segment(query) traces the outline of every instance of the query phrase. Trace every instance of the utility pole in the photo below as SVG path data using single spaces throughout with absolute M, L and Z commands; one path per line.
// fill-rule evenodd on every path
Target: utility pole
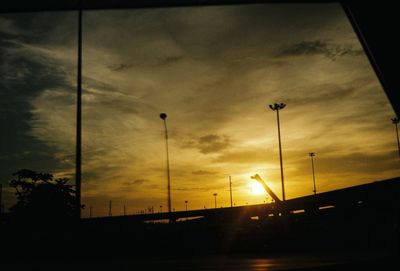
M 282 153 L 281 140 L 280 127 L 279 110 L 283 110 L 281 109 L 285 108 L 286 104 L 282 103 L 274 103 L 274 105 L 269 105 L 269 108 L 272 110 L 277 112 L 277 117 L 278 133 L 279 145 L 280 163 L 281 178 L 282 188 L 282 198 L 284 202 L 285 200 L 285 192 L 284 183 L 283 164 Z
M 171 201 L 170 182 L 170 173 L 169 158 L 168 139 L 168 133 L 166 121 L 167 115 L 166 113 L 161 113 L 159 117 L 163 120 L 165 129 L 166 148 L 167 162 L 167 181 L 168 199 L 168 212 L 171 213 Z
M 188 211 L 188 206 L 187 208 L 188 204 L 188 200 L 186 200 L 184 201 L 186 206 L 185 205 L 186 209 L 185 207 L 186 211 Z
M 311 152 L 310 154 L 309 152 L 309 156 L 311 157 L 312 170 L 313 180 L 313 185 L 314 189 L 313 190 L 315 196 L 316 194 L 316 185 L 315 178 L 314 163 L 313 158 L 315 155 L 315 153 Z
M 231 176 L 229 176 L 229 180 L 230 190 L 230 201 L 231 207 L 233 207 L 232 192 L 232 187 Z
M 400 121 L 399 118 L 396 117 L 391 119 L 393 124 L 395 125 L 396 133 L 397 143 L 398 149 L 398 154 L 400 159 L 400 142 L 399 138 L 398 125 Z
M 82 149 L 82 7 L 80 4 L 78 12 L 78 36 L 77 64 L 77 96 L 76 119 L 76 154 L 75 183 L 76 200 L 77 214 L 77 220 L 80 221 L 81 217 L 81 183 L 82 169 L 81 165 Z
M 214 198 L 215 208 L 217 208 L 216 198 L 218 194 L 217 193 L 213 193 Z

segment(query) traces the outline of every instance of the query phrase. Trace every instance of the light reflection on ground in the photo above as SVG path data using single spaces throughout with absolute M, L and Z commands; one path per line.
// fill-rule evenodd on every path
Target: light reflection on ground
M 307 253 L 300 252 L 289 255 L 261 256 L 262 255 L 238 256 L 231 255 L 229 256 L 220 255 L 216 256 L 182 257 L 175 255 L 169 257 L 165 257 L 154 255 L 149 255 L 143 258 L 129 258 L 121 256 L 120 258 L 94 257 L 84 257 L 77 260 L 71 258 L 67 261 L 63 260 L 51 259 L 43 260 L 33 259 L 21 262 L 4 262 L 0 267 L 8 267 L 4 270 L 56 270 L 60 271 L 83 270 L 89 271 L 90 270 L 100 271 L 105 270 L 124 270 L 128 271 L 141 270 L 147 271 L 151 270 L 158 271 L 165 271 L 169 270 L 178 271 L 184 270 L 195 271 L 237 271 L 241 270 L 250 271 L 273 271 L 284 270 L 321 271 L 344 270 L 373 270 L 378 269 L 383 270 L 387 270 L 394 265 L 398 265 L 397 259 L 394 252 L 380 251 L 370 252 L 360 251 L 356 252 L 350 251 L 339 253 Z

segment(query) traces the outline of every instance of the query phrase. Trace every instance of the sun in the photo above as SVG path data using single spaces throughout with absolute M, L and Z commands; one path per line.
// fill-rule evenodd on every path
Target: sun
M 265 191 L 263 187 L 259 182 L 254 181 L 250 183 L 250 186 L 252 194 L 256 195 L 260 195 L 265 193 Z

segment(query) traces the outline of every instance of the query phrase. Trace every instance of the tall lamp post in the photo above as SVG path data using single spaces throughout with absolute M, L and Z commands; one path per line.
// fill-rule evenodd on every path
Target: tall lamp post
M 217 207 L 216 198 L 218 194 L 217 193 L 213 193 L 214 199 L 214 203 L 216 209 Z
M 396 117 L 391 119 L 393 124 L 395 125 L 397 139 L 398 151 L 399 159 L 400 157 L 400 142 L 399 138 L 398 125 L 400 121 L 399 118 Z
M 165 129 L 166 148 L 167 162 L 167 181 L 168 199 L 168 212 L 171 213 L 171 202 L 170 183 L 170 174 L 169 159 L 168 140 L 168 133 L 166 121 L 167 115 L 166 113 L 161 113 L 159 117 L 163 120 Z
M 315 196 L 316 194 L 316 186 L 315 177 L 314 162 L 313 158 L 315 155 L 314 151 L 313 153 L 312 151 L 310 154 L 309 152 L 309 156 L 311 157 L 312 170 L 313 180 L 313 185 L 314 189 L 313 190 Z
M 232 194 L 232 185 L 231 176 L 229 176 L 229 180 L 230 190 L 230 201 L 231 207 L 233 207 Z
M 277 117 L 278 133 L 279 145 L 280 163 L 281 178 L 282 188 L 282 198 L 284 202 L 285 200 L 284 179 L 283 170 L 282 151 L 281 142 L 280 127 L 279 110 L 285 108 L 286 104 L 282 103 L 274 103 L 273 105 L 269 105 L 269 108 L 272 110 L 277 112 Z
M 188 200 L 183 201 L 185 202 L 185 208 L 187 212 L 188 209 Z

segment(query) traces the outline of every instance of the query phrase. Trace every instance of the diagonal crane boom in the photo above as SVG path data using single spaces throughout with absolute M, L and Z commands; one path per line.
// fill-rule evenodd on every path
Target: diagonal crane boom
M 250 177 L 253 179 L 257 180 L 264 188 L 269 195 L 273 198 L 276 203 L 280 203 L 281 201 L 277 196 L 269 187 L 258 174 L 255 175 Z

